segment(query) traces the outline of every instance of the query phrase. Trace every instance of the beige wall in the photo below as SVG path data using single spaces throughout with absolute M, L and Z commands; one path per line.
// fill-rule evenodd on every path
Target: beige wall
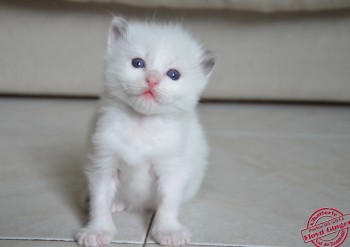
M 314 13 L 275 14 L 269 15 L 230 11 L 144 9 L 106 4 L 83 4 L 54 1 L 15 1 L 0 1 L 0 93 L 31 94 L 79 95 L 98 95 L 102 87 L 103 54 L 107 29 L 113 13 L 121 13 L 127 16 L 145 17 L 156 16 L 161 19 L 181 19 L 190 30 L 210 48 L 218 52 L 220 59 L 204 97 L 209 98 L 234 99 L 323 100 L 350 101 L 350 10 Z

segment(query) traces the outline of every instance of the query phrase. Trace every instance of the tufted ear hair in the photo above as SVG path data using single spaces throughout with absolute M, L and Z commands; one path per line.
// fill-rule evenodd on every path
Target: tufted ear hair
M 124 18 L 116 16 L 112 20 L 108 35 L 108 40 L 107 44 L 108 48 L 114 47 L 118 40 L 122 38 L 125 33 L 127 29 L 127 22 Z
M 213 52 L 208 50 L 204 52 L 201 63 L 201 66 L 206 76 L 208 77 L 210 76 L 215 65 L 217 60 L 217 55 Z

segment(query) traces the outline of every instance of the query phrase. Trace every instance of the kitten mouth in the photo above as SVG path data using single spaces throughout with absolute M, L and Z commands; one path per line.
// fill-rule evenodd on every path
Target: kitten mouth
M 146 99 L 149 100 L 156 101 L 156 99 L 154 93 L 150 90 L 148 90 L 144 92 L 139 96 L 141 96 Z

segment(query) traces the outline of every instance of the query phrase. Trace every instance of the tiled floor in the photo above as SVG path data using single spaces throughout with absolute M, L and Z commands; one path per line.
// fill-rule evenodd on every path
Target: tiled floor
M 300 230 L 305 228 L 307 219 L 312 212 L 321 207 L 334 207 L 345 213 L 350 213 L 350 107 L 340 106 L 325 106 L 237 104 L 207 104 L 200 104 L 199 112 L 207 133 L 211 148 L 210 164 L 205 181 L 197 197 L 182 208 L 181 221 L 193 231 L 192 246 L 215 245 L 230 246 L 313 246 L 302 241 Z M 85 214 L 81 206 L 81 189 L 84 185 L 81 167 L 88 124 L 95 107 L 96 100 L 28 99 L 0 98 L 0 247 L 64 247 L 76 246 L 73 236 L 85 220 Z M 152 214 L 143 214 L 120 213 L 113 215 L 119 231 L 111 247 L 155 246 L 147 236 Z M 350 236 L 342 245 L 350 247 Z

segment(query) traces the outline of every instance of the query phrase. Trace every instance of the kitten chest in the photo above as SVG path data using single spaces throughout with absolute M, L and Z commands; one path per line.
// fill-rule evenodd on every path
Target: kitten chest
M 127 164 L 134 165 L 144 164 L 146 161 L 151 162 L 154 160 L 168 157 L 174 155 L 178 155 L 181 148 L 183 146 L 181 142 L 181 129 L 178 124 L 162 119 L 151 119 L 140 118 L 136 119 L 129 119 L 119 124 L 116 129 L 116 137 L 119 143 L 116 150 L 122 160 Z

